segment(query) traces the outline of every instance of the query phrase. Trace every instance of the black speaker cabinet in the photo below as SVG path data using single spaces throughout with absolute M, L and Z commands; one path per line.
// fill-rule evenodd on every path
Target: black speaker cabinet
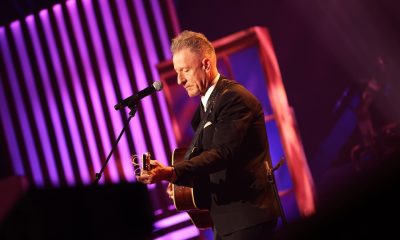
M 83 187 L 48 189 L 31 189 L 27 193 L 13 208 L 0 227 L 0 239 L 150 239 L 150 235 L 153 229 L 153 212 L 148 192 L 146 186 L 138 183 L 131 183 L 119 185 L 100 185 Z

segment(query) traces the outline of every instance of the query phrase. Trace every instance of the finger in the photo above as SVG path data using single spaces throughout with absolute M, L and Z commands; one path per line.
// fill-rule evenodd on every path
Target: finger
M 151 171 L 142 169 L 140 176 L 141 176 L 145 177 L 150 175 L 151 173 Z
M 150 169 L 152 169 L 156 168 L 160 166 L 156 160 L 150 160 Z
M 149 181 L 150 176 L 148 175 L 141 175 L 136 177 L 137 181 L 144 183 L 148 183 Z
M 150 165 L 152 165 L 154 167 L 163 167 L 164 165 L 160 162 L 157 160 L 150 160 Z
M 168 191 L 166 191 L 167 194 L 170 199 L 172 199 L 172 194 Z
M 167 189 L 167 191 L 166 191 L 168 195 L 169 198 L 172 199 L 173 199 L 174 192 L 173 191 L 172 185 L 173 184 L 169 183 Z
M 173 193 L 169 191 L 168 191 L 167 192 L 168 195 L 171 199 L 173 195 Z
M 144 178 L 136 177 L 136 180 L 141 183 L 145 183 L 146 181 Z
M 138 176 L 137 175 L 136 180 L 139 182 L 144 183 L 144 179 Z

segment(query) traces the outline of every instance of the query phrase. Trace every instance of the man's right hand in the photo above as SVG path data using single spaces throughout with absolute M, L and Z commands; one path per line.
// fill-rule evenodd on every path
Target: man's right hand
M 166 193 L 167 193 L 170 199 L 173 199 L 173 193 L 174 195 L 173 190 L 173 189 L 172 185 L 174 184 L 170 183 L 169 182 L 167 189 Z

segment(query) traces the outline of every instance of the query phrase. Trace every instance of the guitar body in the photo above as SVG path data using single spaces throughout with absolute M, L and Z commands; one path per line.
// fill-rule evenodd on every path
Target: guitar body
M 193 188 L 183 186 L 179 186 L 174 184 L 172 185 L 173 193 L 173 200 L 175 207 L 178 211 L 186 211 L 189 215 L 194 225 L 199 229 L 213 228 L 213 223 L 208 209 L 207 209 L 202 206 L 207 205 L 201 202 L 206 200 L 201 199 L 201 194 Z M 174 150 L 172 158 L 172 164 L 184 161 L 184 156 L 187 150 L 188 149 L 182 148 L 178 148 Z

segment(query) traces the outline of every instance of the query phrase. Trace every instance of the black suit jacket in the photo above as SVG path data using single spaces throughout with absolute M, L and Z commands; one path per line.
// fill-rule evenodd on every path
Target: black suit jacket
M 221 77 L 218 82 L 212 94 L 217 93 L 215 99 L 211 104 L 210 112 L 205 117 L 205 124 L 200 131 L 196 146 L 199 150 L 198 154 L 187 161 L 183 161 L 174 165 L 177 176 L 176 184 L 190 186 L 195 182 L 194 188 L 209 189 L 209 193 L 205 193 L 210 200 L 208 207 L 210 211 L 215 227 L 220 235 L 225 235 L 278 217 L 278 206 L 271 184 L 267 181 L 266 162 L 271 166 L 271 162 L 265 126 L 263 109 L 257 98 L 242 86 L 236 82 Z M 209 183 L 196 184 L 196 180 L 206 177 Z M 196 128 L 200 121 L 195 117 L 193 122 Z M 197 118 L 203 114 L 196 112 Z M 200 106 L 197 111 L 203 111 Z

